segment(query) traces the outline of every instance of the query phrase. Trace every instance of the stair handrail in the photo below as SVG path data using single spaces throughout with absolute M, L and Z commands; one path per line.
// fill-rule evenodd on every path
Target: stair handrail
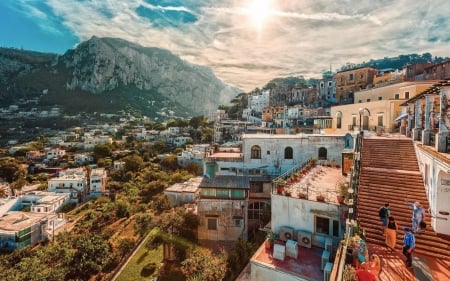
M 312 162 L 313 158 L 310 158 L 304 162 L 297 165 L 280 174 L 279 176 L 275 177 L 272 181 L 272 193 L 274 193 L 276 185 L 276 183 L 280 180 L 285 180 L 289 178 L 291 176 L 298 171 L 300 171 Z
M 349 207 L 352 208 L 351 219 L 355 219 L 356 221 L 357 215 L 357 201 L 359 185 L 360 168 L 361 156 L 362 140 L 363 136 L 361 132 L 359 135 L 358 133 L 356 137 L 355 148 L 354 152 L 355 151 L 353 159 L 353 169 L 351 169 L 350 183 L 349 186 L 353 191 L 354 192 L 349 193 L 349 199 L 353 199 L 353 204 Z M 349 214 L 350 216 L 350 211 Z

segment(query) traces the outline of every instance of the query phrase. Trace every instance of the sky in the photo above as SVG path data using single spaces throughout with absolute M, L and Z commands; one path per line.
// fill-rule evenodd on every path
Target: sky
M 320 78 L 323 72 L 329 70 L 335 71 L 343 65 L 404 54 L 429 52 L 434 56 L 450 57 L 450 6 L 447 0 L 364 0 L 356 1 L 348 0 L 334 1 L 312 0 L 139 0 L 0 0 L 0 46 L 61 54 L 93 36 L 122 38 L 144 46 L 164 48 L 192 63 L 210 67 L 219 79 L 247 92 L 264 86 L 273 78 L 302 75 L 306 78 Z

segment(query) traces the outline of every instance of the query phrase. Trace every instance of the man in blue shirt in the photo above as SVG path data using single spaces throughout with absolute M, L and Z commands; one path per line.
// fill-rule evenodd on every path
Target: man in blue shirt
M 405 232 L 403 239 L 403 254 L 405 255 L 406 259 L 406 266 L 411 268 L 412 264 L 412 253 L 415 247 L 415 238 L 413 233 L 412 232 L 411 228 L 407 227 L 402 228 Z

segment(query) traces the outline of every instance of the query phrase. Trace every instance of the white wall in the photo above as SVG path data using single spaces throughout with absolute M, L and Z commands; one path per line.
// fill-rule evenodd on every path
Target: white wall
M 431 225 L 434 231 L 441 234 L 450 235 L 450 215 L 446 215 L 445 212 L 450 213 L 450 165 L 434 158 L 432 155 L 421 149 L 416 146 L 416 153 L 420 170 L 424 181 L 424 185 L 430 208 L 430 213 L 432 214 L 431 221 Z

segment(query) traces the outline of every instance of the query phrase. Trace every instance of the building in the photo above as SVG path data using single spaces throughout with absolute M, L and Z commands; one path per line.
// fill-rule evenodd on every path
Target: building
M 103 144 L 112 144 L 112 137 L 107 135 L 103 135 L 91 136 L 88 135 L 84 137 L 83 146 L 85 150 L 92 150 L 96 145 Z
M 52 178 L 48 180 L 48 191 L 52 191 L 58 193 L 69 193 L 71 199 L 77 199 L 80 201 L 82 201 L 87 193 L 87 179 L 86 172 L 84 168 L 78 168 L 74 169 L 69 169 L 60 172 L 58 177 Z
M 46 152 L 46 159 L 48 160 L 55 159 L 59 159 L 66 154 L 66 151 L 63 149 L 58 148 L 54 148 L 49 150 Z
M 446 80 L 450 79 L 450 60 L 444 62 L 428 66 L 424 68 L 423 77 L 424 80 Z
M 195 145 L 187 145 L 185 150 L 184 150 L 180 153 L 177 156 L 177 162 L 179 166 L 184 167 L 192 163 L 202 166 L 203 164 L 203 160 L 207 151 L 208 151 L 210 145 L 206 144 L 197 144 Z
M 16 249 L 35 245 L 40 241 L 48 239 L 48 232 L 47 230 L 50 226 L 50 222 L 52 218 L 49 218 L 48 214 L 42 213 L 34 213 L 26 212 L 12 211 L 2 215 L 0 222 L 0 249 L 10 251 Z M 56 218 L 56 215 L 52 216 Z
M 198 196 L 199 190 L 199 186 L 202 180 L 202 177 L 196 177 L 190 179 L 186 182 L 173 184 L 173 185 L 164 190 L 164 194 L 170 198 L 172 206 L 177 206 L 194 203 Z
M 107 171 L 103 168 L 96 168 L 91 170 L 91 172 L 89 180 L 89 191 L 91 194 L 94 193 L 100 193 L 100 194 L 105 192 L 107 181 Z
M 247 177 L 225 176 L 216 175 L 212 177 L 204 176 L 199 186 L 199 198 L 197 202 L 197 214 L 200 220 L 200 224 L 198 228 L 198 238 L 200 241 L 204 240 L 225 241 L 237 241 L 238 239 L 247 240 L 247 213 L 249 193 L 249 181 Z
M 331 115 L 332 121 L 324 128 L 326 133 L 348 133 L 357 132 L 361 130 L 374 131 L 379 130 L 378 133 L 384 132 L 389 133 L 399 129 L 399 122 L 398 118 L 402 112 L 401 104 L 406 100 L 415 96 L 426 89 L 432 86 L 437 81 L 409 81 L 390 85 L 363 90 L 355 93 L 355 103 L 331 107 Z
M 260 93 L 251 95 L 248 96 L 248 108 L 253 112 L 258 113 L 262 113 L 263 109 L 268 106 L 269 106 L 270 96 L 270 90 L 264 90 Z
M 361 68 L 353 69 L 339 72 L 335 75 L 336 87 L 336 102 L 339 104 L 349 104 L 354 102 L 354 96 L 355 92 L 365 89 L 369 86 L 373 86 L 373 80 L 378 71 L 377 69 L 370 67 L 365 67 Z

